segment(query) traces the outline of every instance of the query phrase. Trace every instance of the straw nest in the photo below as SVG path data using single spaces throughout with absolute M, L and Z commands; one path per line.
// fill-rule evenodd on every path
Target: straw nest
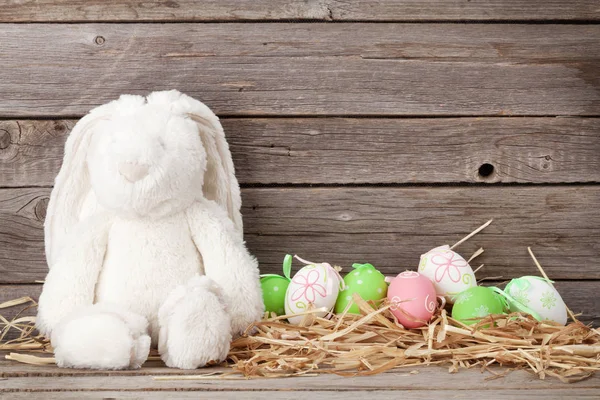
M 439 311 L 428 326 L 418 329 L 404 329 L 389 311 L 389 304 L 383 303 L 376 307 L 355 296 L 354 300 L 359 306 L 362 315 L 339 314 L 328 319 L 315 317 L 316 310 L 308 311 L 301 326 L 284 323 L 285 316 L 267 318 L 249 328 L 247 332 L 253 331 L 253 335 L 245 335 L 233 341 L 227 364 L 232 370 L 221 375 L 247 377 L 275 377 L 312 375 L 320 373 L 332 373 L 340 375 L 371 375 L 397 368 L 410 368 L 426 365 L 446 365 L 451 373 L 463 368 L 480 368 L 486 370 L 495 363 L 505 368 L 489 370 L 494 378 L 515 369 L 527 369 L 542 379 L 549 375 L 566 382 L 572 382 L 587 378 L 600 368 L 600 331 L 575 320 L 565 327 L 548 322 L 538 322 L 528 315 L 518 314 L 489 316 L 475 325 L 467 326 L 449 317 L 446 310 Z M 48 356 L 52 351 L 47 339 L 36 335 L 34 327 L 35 318 L 21 314 L 9 320 L 0 315 L 0 350 L 14 351 L 5 358 L 32 364 L 54 364 L 54 359 Z M 35 301 L 27 297 L 0 304 L 0 309 L 22 305 L 26 310 L 36 306 Z M 18 331 L 18 338 L 5 340 L 9 331 Z

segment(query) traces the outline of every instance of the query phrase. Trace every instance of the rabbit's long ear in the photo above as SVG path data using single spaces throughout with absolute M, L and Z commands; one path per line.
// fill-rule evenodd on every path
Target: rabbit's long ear
M 140 96 L 123 95 L 119 99 L 100 106 L 92 110 L 77 123 L 71 132 L 66 142 L 63 163 L 54 183 L 47 209 L 44 230 L 46 256 L 49 268 L 54 264 L 62 247 L 67 243 L 69 234 L 73 228 L 79 221 L 82 215 L 82 209 L 85 203 L 86 209 L 94 204 L 86 161 L 89 145 L 94 129 L 98 122 L 106 120 L 119 109 L 123 109 L 139 107 L 145 103 L 145 99 Z
M 190 118 L 198 124 L 199 132 L 207 154 L 207 168 L 204 176 L 203 193 L 205 197 L 218 203 L 227 211 L 229 216 L 240 233 L 243 231 L 243 227 L 240 209 L 241 207 L 241 199 L 239 185 L 236 176 L 230 151 L 224 135 L 223 129 L 218 120 L 212 120 L 197 114 L 190 114 Z
M 165 105 L 168 103 L 172 112 L 186 116 L 195 122 L 207 155 L 207 165 L 201 194 L 206 198 L 214 201 L 226 211 L 240 234 L 243 235 L 243 226 L 240 208 L 241 204 L 240 188 L 237 180 L 229 147 L 222 127 L 217 116 L 203 103 L 177 91 L 155 92 L 148 96 L 148 103 Z
M 45 222 L 45 244 L 46 256 L 49 268 L 53 265 L 61 248 L 65 245 L 69 233 L 79 220 L 81 208 L 91 189 L 86 163 L 87 148 L 91 137 L 90 133 L 98 117 L 88 114 L 75 125 L 66 142 L 63 163 L 55 182 L 48 205 Z

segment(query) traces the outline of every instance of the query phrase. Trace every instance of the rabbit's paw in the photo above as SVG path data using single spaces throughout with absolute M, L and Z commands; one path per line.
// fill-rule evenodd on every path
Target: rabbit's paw
M 173 290 L 159 310 L 159 351 L 165 364 L 170 367 L 185 369 L 193 369 L 205 366 L 210 362 L 221 362 L 226 358 L 230 347 L 231 338 L 230 329 L 230 318 L 226 310 L 221 296 L 220 289 L 211 279 L 205 276 L 196 276 L 185 285 L 180 286 Z
M 139 369 L 148 357 L 151 340 L 147 333 L 147 320 L 142 316 L 126 311 L 121 310 L 115 306 L 98 304 L 76 311 L 62 320 L 53 331 L 51 339 L 58 367 L 100 369 Z

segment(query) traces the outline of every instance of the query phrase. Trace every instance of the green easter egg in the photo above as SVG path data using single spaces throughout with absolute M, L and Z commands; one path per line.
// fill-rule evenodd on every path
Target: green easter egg
M 388 285 L 385 281 L 385 276 L 370 264 L 353 264 L 354 270 L 348 273 L 344 278 L 346 288 L 339 293 L 335 306 L 335 313 L 342 313 L 352 300 L 352 295 L 355 293 L 359 294 L 362 299 L 367 300 L 380 300 L 386 297 Z M 355 303 L 349 308 L 348 313 L 356 314 L 360 314 L 359 308 Z
M 452 318 L 453 318 L 467 325 L 471 325 L 477 323 L 480 319 L 492 314 L 501 314 L 505 312 L 505 306 L 502 298 L 489 287 L 477 286 L 466 290 L 460 293 L 456 298 L 452 310 Z
M 285 302 L 286 292 L 290 282 L 287 278 L 275 275 L 261 277 L 261 286 L 263 295 L 263 299 L 265 307 L 265 311 L 279 315 L 284 315 L 285 311 Z

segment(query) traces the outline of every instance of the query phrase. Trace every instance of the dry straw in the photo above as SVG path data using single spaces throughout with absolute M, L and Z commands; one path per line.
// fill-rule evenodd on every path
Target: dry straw
M 388 311 L 389 305 L 385 303 L 374 309 L 372 305 L 355 295 L 354 300 L 359 306 L 362 315 L 343 314 L 327 319 L 315 317 L 308 312 L 300 327 L 284 323 L 281 316 L 263 320 L 250 328 L 255 330 L 255 335 L 238 338 L 232 344 L 229 359 L 230 372 L 224 374 L 196 376 L 197 379 L 234 379 L 241 376 L 251 378 L 260 377 L 271 378 L 291 376 L 310 376 L 321 373 L 331 373 L 348 376 L 375 374 L 397 368 L 412 368 L 425 365 L 446 365 L 452 373 L 461 368 L 480 368 L 484 370 L 495 364 L 505 367 L 505 372 L 515 369 L 528 369 L 542 379 L 549 375 L 567 382 L 572 382 L 587 378 L 600 368 L 600 332 L 576 320 L 564 327 L 548 322 L 540 322 L 527 315 L 517 314 L 491 316 L 472 326 L 467 326 L 449 317 L 446 310 L 439 311 L 430 324 L 422 329 L 404 329 Z M 47 339 L 34 335 L 34 317 L 16 317 L 9 320 L 0 316 L 1 337 L 5 338 L 9 330 L 15 330 L 19 333 L 16 339 L 0 341 L 0 350 L 13 351 L 5 358 L 16 361 L 36 365 L 54 364 Z M 28 297 L 1 304 L 0 309 L 18 305 L 35 306 L 35 302 Z M 491 369 L 492 377 L 498 376 L 498 369 Z M 179 379 L 175 376 L 157 379 Z

